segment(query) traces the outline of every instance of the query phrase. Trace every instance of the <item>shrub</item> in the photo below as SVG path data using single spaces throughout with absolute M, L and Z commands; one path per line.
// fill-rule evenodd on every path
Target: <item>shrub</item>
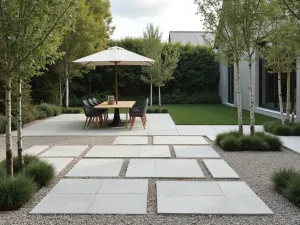
M 33 181 L 32 179 L 27 177 L 22 174 L 19 175 L 13 178 L 6 177 L 0 179 L 0 210 L 11 210 L 18 209 L 24 205 L 26 203 L 33 197 L 37 190 L 37 186 L 36 185 Z
M 53 116 L 57 116 L 61 114 L 62 112 L 62 108 L 60 106 L 52 105 L 51 106 L 54 113 L 53 112 Z
M 62 113 L 67 114 L 78 114 L 82 113 L 82 110 L 78 108 L 63 108 L 62 111 Z
M 47 186 L 53 179 L 55 175 L 55 171 L 53 166 L 50 164 L 46 162 L 42 161 L 39 161 L 31 163 L 25 168 L 25 175 L 32 178 L 36 183 L 38 186 L 39 187 Z
M 149 108 L 148 110 L 147 108 L 147 113 L 149 114 L 153 113 L 153 109 Z
M 263 138 L 258 136 L 254 136 L 247 135 L 240 137 L 240 146 L 241 150 L 250 151 L 262 151 L 267 148 L 268 148 L 268 145 L 265 143 Z
M 265 131 L 271 133 L 272 133 L 274 127 L 281 124 L 279 121 L 271 121 L 264 123 L 264 124 L 263 126 Z
M 268 151 L 281 151 L 282 145 L 282 143 L 278 137 L 269 135 L 265 135 L 264 137 L 264 141 L 265 141 L 268 147 Z
M 286 182 L 286 186 L 282 191 L 282 193 L 287 199 L 298 207 L 300 207 L 300 174 L 296 175 L 298 176 L 289 177 L 291 178 L 287 181 Z
M 17 118 L 13 116 L 11 118 L 11 126 L 12 130 L 16 130 L 17 128 Z
M 300 124 L 296 124 L 293 128 L 293 134 L 299 136 L 300 136 Z
M 74 114 L 78 114 L 82 113 L 82 110 L 77 108 L 78 109 L 74 109 L 73 112 Z
M 1 164 L 0 167 L 0 179 L 6 177 L 6 173 L 7 174 L 5 169 Z
M 292 134 L 292 127 L 288 125 L 278 124 L 280 125 L 275 125 L 273 128 L 273 129 L 271 133 L 275 134 L 276 135 L 287 136 L 291 136 Z
M 239 151 L 241 147 L 240 145 L 240 141 L 239 138 L 232 136 L 228 135 L 230 136 L 226 136 L 221 140 L 220 145 L 221 146 L 223 150 L 228 151 Z
M 47 118 L 47 114 L 45 112 L 38 109 L 35 109 L 34 114 L 35 112 L 36 118 L 40 119 L 44 119 Z
M 54 114 L 54 112 L 51 106 L 52 105 L 46 104 L 48 103 L 43 103 L 39 105 L 35 108 L 39 111 L 43 111 L 46 115 L 48 117 L 52 117 Z
M 288 184 L 289 181 L 293 179 L 297 176 L 299 176 L 299 174 L 292 168 L 283 168 L 273 173 L 271 178 L 273 182 L 273 184 L 276 190 L 281 193 L 285 190 Z
M 156 108 L 156 110 L 155 108 L 153 112 L 156 113 L 160 113 L 161 112 L 160 109 Z
M 162 113 L 168 113 L 169 112 L 167 108 L 163 109 L 162 108 Z
M 25 167 L 30 164 L 35 162 L 40 161 L 39 157 L 31 155 L 24 155 L 23 157 L 24 163 L 24 167 Z M 20 172 L 20 168 L 18 158 L 17 156 L 13 158 L 13 167 L 14 173 L 18 173 Z M 1 162 L 2 167 L 6 168 L 6 162 L 7 161 L 3 160 Z
M 23 125 L 24 124 L 26 124 L 31 122 L 37 119 L 37 117 L 33 109 L 32 111 L 32 108 L 25 108 L 27 109 L 23 109 L 22 114 Z

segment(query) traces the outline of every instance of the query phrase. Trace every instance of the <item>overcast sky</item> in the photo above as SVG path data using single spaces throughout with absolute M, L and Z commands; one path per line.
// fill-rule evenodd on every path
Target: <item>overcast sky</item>
M 113 17 L 113 23 L 116 27 L 115 31 L 112 37 L 114 39 L 118 39 L 128 37 L 141 37 L 145 28 L 147 23 L 151 22 L 160 27 L 163 33 L 163 39 L 166 41 L 168 37 L 169 31 L 199 31 L 203 30 L 200 20 L 200 16 L 196 15 L 197 7 L 193 2 L 193 0 L 111 0 L 111 10 Z

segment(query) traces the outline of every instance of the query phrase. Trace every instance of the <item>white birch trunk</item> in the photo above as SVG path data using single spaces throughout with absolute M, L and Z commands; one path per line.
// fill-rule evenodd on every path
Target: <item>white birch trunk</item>
M 287 124 L 289 121 L 290 110 L 291 106 L 290 91 L 290 72 L 288 72 L 287 77 L 287 96 L 286 111 L 286 118 L 285 120 Z
M 283 113 L 283 106 L 282 95 L 281 80 L 281 72 L 278 72 L 278 94 L 279 100 L 280 112 L 282 124 L 286 123 L 285 122 L 284 116 Z
M 250 63 L 248 64 L 249 74 L 249 98 L 250 114 L 250 135 L 253 136 L 254 136 L 255 132 L 255 119 L 254 101 L 253 90 L 252 73 L 252 69 L 251 71 L 252 64 Z M 250 58 L 249 60 L 251 60 Z
M 66 106 L 68 109 L 69 105 L 69 79 L 67 76 L 66 81 Z
M 61 75 L 60 73 L 60 77 L 59 90 L 59 103 L 62 108 L 63 102 L 62 87 L 62 80 Z
M 158 87 L 159 93 L 159 109 L 161 109 L 161 91 L 160 86 Z
M 12 79 L 10 75 L 6 77 L 6 164 L 7 172 L 8 176 L 13 177 L 13 154 L 12 149 L 11 130 L 11 83 Z
M 241 100 L 240 83 L 240 73 L 239 60 L 236 60 L 237 73 L 236 80 L 236 86 L 237 102 L 238 118 L 239 133 L 243 134 L 243 122 L 242 111 Z
M 18 162 L 20 170 L 21 171 L 23 170 L 24 166 L 23 154 L 22 135 L 22 81 L 19 77 L 18 82 L 18 97 L 17 102 L 18 106 L 17 119 L 18 139 L 17 143 L 18 153 Z
M 152 104 L 153 90 L 153 83 L 152 76 L 151 74 L 151 78 L 150 89 L 150 106 L 152 109 L 152 105 L 153 103 Z

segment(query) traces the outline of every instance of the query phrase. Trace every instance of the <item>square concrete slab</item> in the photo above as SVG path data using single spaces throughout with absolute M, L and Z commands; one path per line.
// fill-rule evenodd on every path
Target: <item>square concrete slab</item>
M 146 145 L 148 146 L 141 146 L 139 154 L 139 157 L 143 157 L 156 158 L 154 157 L 161 158 L 166 158 L 171 157 L 170 151 L 168 146 L 164 145 L 160 146 L 156 145 L 157 146 Z
M 77 157 L 86 150 L 88 146 L 86 145 L 75 145 L 73 146 L 55 146 L 51 148 L 40 156 L 41 157 Z
M 126 177 L 155 177 L 155 160 L 153 159 L 130 159 L 126 174 Z
M 147 212 L 147 194 L 97 194 L 92 203 L 88 211 L 89 214 L 146 214 Z
M 140 146 L 113 146 L 101 145 L 103 146 L 96 145 L 91 148 L 84 157 L 112 157 L 110 158 L 117 157 L 121 157 L 119 158 L 126 157 L 138 157 L 139 155 L 140 150 Z
M 58 174 L 66 167 L 67 167 L 68 164 L 72 162 L 74 158 L 43 158 L 41 159 L 53 165 L 55 169 L 56 174 Z
M 245 182 L 239 181 L 233 181 L 223 182 L 219 181 L 221 182 L 217 182 L 223 193 L 228 196 L 254 196 L 256 195 L 253 191 Z
M 49 147 L 48 145 L 35 145 L 25 150 L 23 154 L 26 155 L 36 155 L 43 151 Z
M 154 177 L 175 178 L 203 178 L 204 176 L 203 172 L 195 159 L 131 159 L 128 166 L 126 177 Z
M 175 151 L 176 157 L 179 158 L 220 158 L 220 155 L 210 146 L 173 146 Z
M 216 182 L 194 181 L 157 181 L 156 183 L 157 191 L 157 195 L 160 196 L 222 196 L 224 195 L 221 189 L 217 183 Z
M 193 144 L 194 145 L 206 145 L 209 143 L 201 136 L 154 136 L 153 139 L 153 144 L 157 145 L 158 144 L 162 145 L 163 144 L 169 145 L 174 144 L 181 145 L 179 144 L 189 145 Z
M 121 144 L 128 145 L 144 145 L 148 144 L 148 137 L 138 136 L 122 136 L 120 137 L 116 137 L 113 143 L 115 145 L 123 145 Z
M 82 159 L 72 168 L 66 176 L 69 177 L 118 177 L 124 160 L 120 159 Z
M 147 194 L 148 186 L 148 180 L 142 180 L 122 179 L 104 179 L 97 193 L 102 194 Z
M 207 139 L 208 138 L 212 141 L 214 142 L 216 139 L 216 135 L 207 135 Z
M 274 214 L 259 197 L 255 196 L 157 196 L 157 213 L 168 214 L 172 213 L 177 214 L 201 214 L 236 215 L 263 215 Z
M 32 211 L 29 213 L 34 214 L 85 214 L 87 211 L 94 198 L 95 194 L 55 194 L 49 193 L 38 205 L 34 207 Z
M 96 194 L 103 180 L 99 179 L 62 179 L 56 184 L 50 192 L 51 193 L 56 194 L 60 194 L 64 193 L 69 194 Z
M 209 171 L 213 178 L 239 178 L 238 174 L 223 160 L 221 159 L 204 159 L 203 161 L 205 165 Z

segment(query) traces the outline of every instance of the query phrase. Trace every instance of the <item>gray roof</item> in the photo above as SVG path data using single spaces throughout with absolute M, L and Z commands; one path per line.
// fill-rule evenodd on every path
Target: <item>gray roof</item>
M 207 42 L 208 39 L 210 43 L 211 42 L 213 41 L 213 35 L 214 34 L 203 31 L 170 31 L 169 36 L 169 42 L 176 43 L 180 43 L 184 45 L 190 43 L 188 44 L 195 45 L 209 45 Z

